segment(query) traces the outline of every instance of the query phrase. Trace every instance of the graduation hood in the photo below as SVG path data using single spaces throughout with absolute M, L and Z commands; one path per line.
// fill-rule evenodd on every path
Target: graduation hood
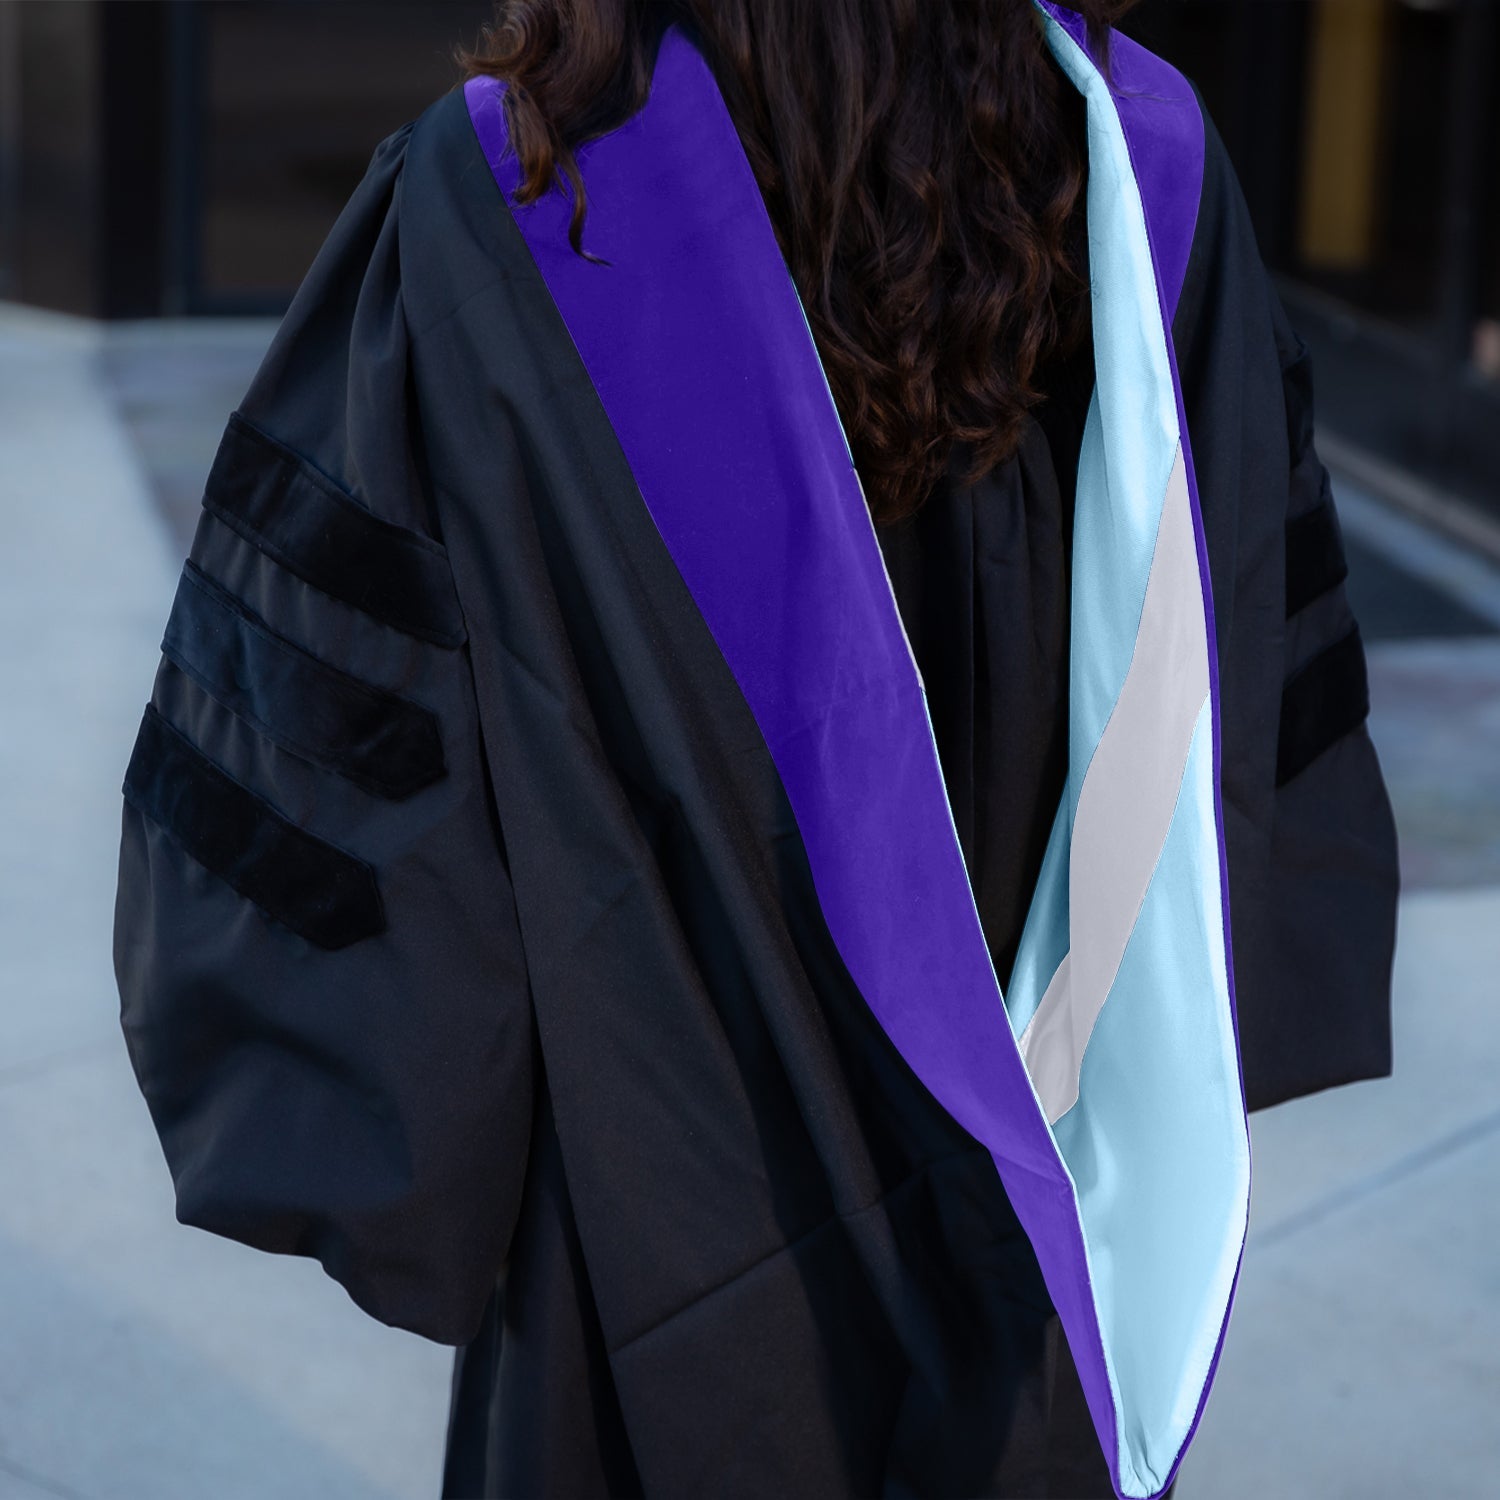
M 603 404 L 651 517 L 754 715 L 795 812 L 826 923 L 864 1000 L 915 1073 L 957 1122 L 988 1148 L 1036 1252 L 1065 1328 L 1118 1493 L 1158 1496 L 1174 1477 L 1212 1380 L 1241 1260 L 1248 1212 L 1249 1146 L 1236 1034 L 1220 792 L 1220 718 L 1213 613 L 1201 515 L 1170 329 L 1191 246 L 1203 165 L 1203 122 L 1193 90 L 1173 68 L 1119 34 L 1110 80 L 1097 67 L 1075 12 L 1037 5 L 1054 58 L 1088 103 L 1088 218 L 1097 378 L 1078 467 L 1073 568 L 1069 775 L 1006 995 L 995 978 L 951 812 L 925 699 L 843 429 L 803 309 L 726 107 L 692 37 L 674 25 L 662 39 L 648 104 L 617 129 L 580 147 L 593 264 L 567 244 L 570 204 L 557 191 L 519 207 L 499 81 L 479 77 L 466 84 L 471 119 L 492 171 Z

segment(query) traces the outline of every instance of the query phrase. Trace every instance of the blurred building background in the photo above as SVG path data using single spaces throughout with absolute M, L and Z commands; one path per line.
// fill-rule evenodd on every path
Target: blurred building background
M 0 297 L 105 318 L 281 312 L 380 139 L 419 112 L 454 81 L 453 47 L 472 42 L 491 9 L 483 0 L 323 0 L 0 0 L 0 265 Z
M 0 1082 L 0 1500 L 413 1500 L 436 1493 L 451 1352 L 373 1324 L 312 1263 L 265 1256 L 174 1224 L 170 1182 L 120 1041 L 109 944 L 123 773 L 213 450 L 290 296 L 378 142 L 454 82 L 453 46 L 474 41 L 489 0 L 0 0 Z M 1372 727 L 1398 816 L 1404 889 L 1397 963 L 1395 1075 L 1254 1115 L 1255 1191 L 1245 1268 L 1214 1396 L 1178 1489 L 1182 1500 L 1493 1495 L 1500 1472 L 1500 1109 L 1500 353 L 1500 0 L 1144 0 L 1124 27 L 1193 77 L 1230 150 L 1284 303 L 1314 356 L 1319 450 L 1334 473 L 1355 610 L 1370 648 Z
M 1183 68 L 1198 84 L 1241 176 L 1264 258 L 1279 276 L 1288 312 L 1312 351 L 1319 384 L 1320 429 L 1401 468 L 1418 472 L 1500 516 L 1500 100 L 1492 84 L 1500 74 L 1500 9 L 1489 0 L 1147 0 L 1128 29 Z
M 489 8 L 482 0 L 0 0 L 0 297 L 108 318 L 280 311 L 377 142 L 453 82 L 452 45 L 473 39 Z M 1493 510 L 1500 463 L 1500 107 L 1489 81 L 1500 75 L 1500 9 L 1485 0 L 1146 0 L 1125 26 L 1197 81 L 1238 168 L 1263 247 L 1322 377 L 1322 423 L 1329 433 Z

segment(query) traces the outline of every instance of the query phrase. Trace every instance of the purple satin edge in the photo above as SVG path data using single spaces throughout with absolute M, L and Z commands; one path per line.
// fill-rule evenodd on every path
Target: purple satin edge
M 1222 792 L 1221 688 L 1216 622 L 1206 536 L 1172 328 L 1197 227 L 1205 157 L 1202 111 L 1187 80 L 1170 64 L 1117 31 L 1111 33 L 1112 78 L 1108 79 L 1141 195 L 1154 265 L 1190 500 L 1205 619 L 1210 685 L 1215 823 L 1228 995 L 1237 1039 L 1238 1021 Z M 1228 1301 L 1195 1415 L 1164 1482 L 1163 1490 L 1172 1483 L 1199 1427 L 1216 1374 L 1243 1265 L 1245 1242 L 1243 1238 Z M 1038 0 L 1093 61 L 1083 17 L 1051 0 Z M 1246 1108 L 1243 1057 L 1236 1043 L 1242 1110 Z

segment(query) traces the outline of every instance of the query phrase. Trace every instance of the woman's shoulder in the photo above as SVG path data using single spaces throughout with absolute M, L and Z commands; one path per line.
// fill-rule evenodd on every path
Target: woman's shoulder
M 381 232 L 398 247 L 400 291 L 407 320 L 414 331 L 434 325 L 498 276 L 527 274 L 527 263 L 517 257 L 519 238 L 508 224 L 511 210 L 497 186 L 475 128 L 464 86 L 456 85 L 374 146 L 366 174 L 350 203 L 381 197 L 386 221 Z

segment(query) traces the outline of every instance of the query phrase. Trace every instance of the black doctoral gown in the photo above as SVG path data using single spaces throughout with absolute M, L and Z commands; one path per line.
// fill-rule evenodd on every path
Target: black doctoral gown
M 1172 1480 L 1210 1382 L 1243 1243 L 1243 1111 L 1387 1071 L 1396 859 L 1327 477 L 1314 451 L 1308 359 L 1275 300 L 1223 148 L 1189 88 L 1090 144 L 1090 171 L 1152 231 L 1129 242 L 1155 283 L 1112 270 L 1115 198 L 1090 199 L 1097 335 L 1029 424 L 1017 456 L 972 490 L 947 479 L 910 523 L 871 529 L 805 322 L 692 36 L 669 31 L 648 112 L 587 149 L 592 265 L 571 256 L 561 206 L 509 204 L 488 84 L 450 93 L 380 146 L 223 434 L 126 779 L 114 947 L 125 1038 L 175 1182 L 180 1220 L 272 1252 L 313 1256 L 371 1316 L 457 1347 L 445 1495 L 1161 1495 Z M 1169 746 L 1090 732 L 1088 684 L 1105 679 L 1118 722 L 1167 723 L 1133 703 L 1188 668 L 1137 678 L 1172 576 L 1193 596 L 1161 638 L 1200 672 L 1133 929 L 1084 1055 L 1042 1051 L 1070 931 L 1075 972 L 1113 910 L 1083 869 L 1095 763 L 1152 802 Z M 1126 1123 L 1139 1114 L 1182 1136 L 1176 1098 L 1201 1099 L 1224 1155 L 1168 1164 L 1227 1184 L 1213 1209 L 1162 1181 Z M 1113 424 L 1134 358 L 1161 383 L 1164 442 L 1141 450 Z M 1113 109 L 1061 7 L 1042 8 L 1095 122 Z M 1137 590 L 1118 642 L 1087 570 L 1113 547 Z M 1148 182 L 1182 151 L 1192 194 L 1176 241 Z M 1134 492 L 1111 474 L 1145 473 L 1158 510 L 1129 534 Z M 1130 1093 L 1139 1054 L 1183 1070 Z M 627 278 L 604 302 L 574 291 L 593 272 Z M 1139 998 L 1142 953 L 1150 989 L 1182 1000 L 1159 1018 Z M 1166 1263 L 1172 1286 L 1129 1280 L 1142 1256 Z M 1119 39 L 1116 70 L 1165 66 Z M 1100 826 L 1135 828 L 1117 792 Z

